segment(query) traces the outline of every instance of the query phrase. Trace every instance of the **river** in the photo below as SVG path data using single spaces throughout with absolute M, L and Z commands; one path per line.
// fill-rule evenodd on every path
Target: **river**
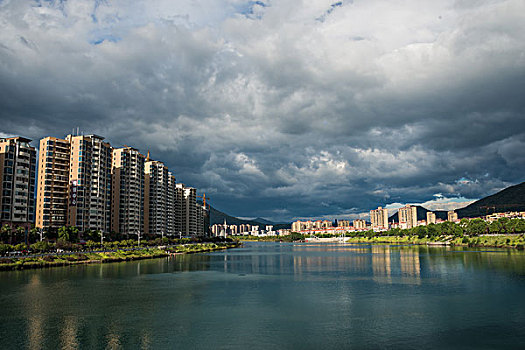
M 400 349 L 443 348 L 521 348 L 525 342 L 525 253 L 514 250 L 483 250 L 461 248 L 351 244 L 277 243 L 250 242 L 239 248 L 205 254 L 185 255 L 159 259 L 0 273 L 0 349 L 175 349 L 324 349 L 328 348 L 363 349 L 392 348 Z

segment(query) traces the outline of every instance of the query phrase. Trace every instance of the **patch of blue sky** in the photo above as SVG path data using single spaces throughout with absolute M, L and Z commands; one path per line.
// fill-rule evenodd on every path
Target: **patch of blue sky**
M 45 6 L 57 8 L 63 11 L 64 11 L 64 5 L 66 2 L 66 0 L 34 0 L 34 7 L 40 7 Z
M 258 13 L 253 9 L 258 6 L 261 7 L 267 7 L 271 6 L 267 3 L 262 1 L 250 1 L 248 2 L 240 5 L 236 7 L 236 13 L 243 15 L 250 18 L 255 18 L 259 19 L 262 18 L 262 15 Z
M 97 36 L 89 41 L 91 43 L 89 44 L 98 45 L 106 41 L 115 43 L 120 41 L 123 40 L 119 37 L 115 36 L 111 34 L 107 34 L 105 35 Z
M 320 16 L 315 19 L 320 22 L 324 22 L 327 16 L 328 16 L 338 7 L 344 6 L 343 5 L 343 1 L 339 1 L 330 5 L 330 9 L 329 7 L 328 10 L 324 11 L 326 12 Z

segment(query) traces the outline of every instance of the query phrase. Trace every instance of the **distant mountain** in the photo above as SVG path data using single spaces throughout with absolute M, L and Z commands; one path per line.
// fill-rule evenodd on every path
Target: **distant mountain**
M 274 230 L 281 229 L 287 229 L 291 228 L 291 223 L 275 223 L 266 219 L 261 218 L 257 218 L 252 220 L 248 220 L 235 217 L 231 216 L 216 209 L 210 206 L 210 225 L 217 224 L 223 224 L 225 220 L 229 225 L 238 225 L 242 224 L 259 225 L 261 230 L 267 225 L 274 225 Z
M 509 187 L 497 193 L 479 200 L 471 204 L 464 208 L 457 209 L 458 218 L 478 217 L 490 214 L 495 212 L 516 211 L 525 211 L 525 181 L 524 183 Z M 426 214 L 429 210 L 421 206 L 416 206 L 417 210 L 417 216 L 418 220 L 426 220 Z M 436 217 L 445 220 L 447 219 L 447 211 L 434 211 Z M 398 217 L 398 212 L 389 217 L 389 222 L 399 222 Z
M 525 181 L 523 183 L 509 187 L 497 193 L 479 200 L 471 204 L 464 208 L 456 210 L 459 218 L 468 217 L 475 217 L 487 215 L 495 212 L 518 211 L 525 211 Z

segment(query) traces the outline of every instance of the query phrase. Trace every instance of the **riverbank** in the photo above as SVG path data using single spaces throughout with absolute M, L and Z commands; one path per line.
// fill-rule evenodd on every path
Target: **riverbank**
M 447 236 L 440 236 L 429 238 L 427 237 L 421 238 L 417 236 L 386 236 L 364 237 L 347 237 L 346 243 L 362 243 L 385 244 L 403 244 L 447 246 L 472 247 L 510 248 L 523 250 L 525 246 L 525 239 L 524 235 L 482 235 L 478 236 L 469 237 L 465 236 L 461 237 Z
M 415 235 L 401 236 L 374 236 L 370 237 L 366 236 L 344 237 L 345 243 L 356 244 L 360 243 L 379 244 L 401 244 L 439 246 L 479 247 L 502 248 L 512 248 L 520 250 L 524 250 L 525 246 L 525 235 L 508 235 L 503 234 L 499 235 L 491 235 L 469 236 L 456 237 L 449 235 L 444 235 L 429 237 L 420 237 Z M 276 236 L 259 238 L 251 236 L 249 237 L 242 237 L 241 240 L 246 241 L 291 241 L 286 239 L 287 236 L 280 237 Z M 310 236 L 302 236 L 297 238 L 293 241 L 304 241 Z M 310 241 L 322 243 L 322 238 L 317 241 Z
M 240 243 L 197 243 L 190 244 L 160 247 L 129 250 L 103 251 L 87 252 L 79 252 L 64 254 L 48 254 L 32 257 L 6 257 L 0 258 L 0 271 L 6 271 L 32 269 L 76 265 L 81 264 L 104 263 L 130 261 L 136 260 L 160 258 L 172 255 L 209 252 L 231 248 L 238 247 Z

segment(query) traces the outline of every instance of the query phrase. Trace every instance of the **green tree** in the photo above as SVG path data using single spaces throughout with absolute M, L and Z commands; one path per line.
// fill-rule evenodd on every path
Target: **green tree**
M 35 243 L 30 246 L 31 249 L 37 252 L 49 252 L 53 247 L 49 242 L 45 241 L 40 241 Z
M 438 228 L 435 224 L 431 223 L 432 224 L 427 225 L 427 233 L 430 237 L 434 237 L 438 236 L 440 232 L 439 232 Z
M 501 233 L 502 227 L 501 228 L 501 223 L 498 221 L 492 221 L 494 222 L 490 223 L 489 228 L 490 233 L 496 234 Z
M 418 226 L 413 229 L 413 234 L 417 235 L 419 239 L 426 237 L 427 233 L 427 229 L 426 226 Z
M 488 226 L 488 224 L 482 219 L 478 218 L 469 221 L 466 227 L 466 233 L 470 235 L 479 235 L 487 232 Z
M 515 226 L 515 232 L 517 233 L 521 233 L 525 232 L 525 219 L 518 219 L 518 221 Z
M 28 232 L 28 243 L 33 243 L 37 241 L 39 237 L 38 236 L 38 231 L 36 227 L 32 227 Z
M 3 225 L 0 230 L 0 234 L 1 240 L 5 243 L 10 242 L 11 240 L 11 236 L 12 232 L 11 227 L 7 224 Z
M 15 242 L 25 242 L 25 237 L 26 231 L 24 227 L 18 226 L 15 230 Z
M 501 233 L 505 233 L 509 232 L 510 220 L 509 218 L 503 217 L 501 218 L 499 218 L 498 221 L 500 223 L 501 227 Z

